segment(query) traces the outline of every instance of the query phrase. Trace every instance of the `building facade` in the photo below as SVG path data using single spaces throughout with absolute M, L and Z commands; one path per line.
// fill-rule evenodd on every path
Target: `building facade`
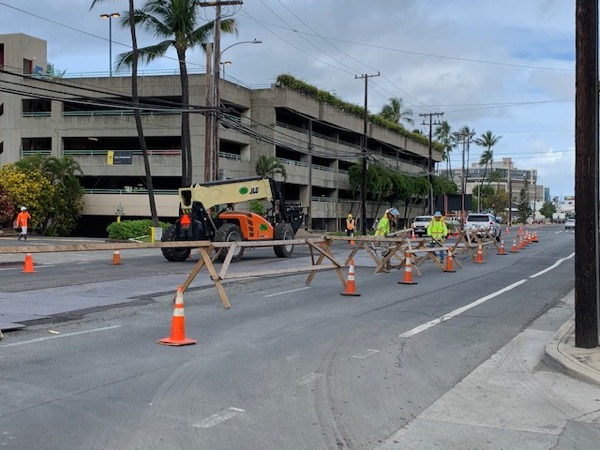
M 95 223 L 109 223 L 120 210 L 125 217 L 149 217 L 144 165 L 131 102 L 131 77 L 115 74 L 111 77 L 55 77 L 45 73 L 47 64 L 47 42 L 22 34 L 0 35 L 0 105 L 0 164 L 12 163 L 28 155 L 71 156 L 81 165 L 83 173 L 81 180 L 86 190 L 83 216 Z M 359 217 L 360 202 L 352 196 L 347 169 L 361 160 L 363 120 L 296 91 L 274 84 L 265 89 L 254 89 L 220 79 L 220 98 L 225 109 L 220 126 L 219 178 L 230 179 L 255 175 L 255 163 L 261 155 L 275 156 L 287 167 L 286 198 L 303 205 L 307 214 L 309 228 L 336 231 L 349 211 Z M 178 215 L 177 189 L 181 184 L 181 87 L 179 75 L 139 76 L 138 83 L 143 128 L 149 157 L 159 216 L 166 220 Z M 368 129 L 368 153 L 388 166 L 406 174 L 427 175 L 429 146 L 370 123 Z M 194 183 L 203 183 L 204 171 L 206 74 L 191 74 L 189 78 L 190 92 L 191 141 Z M 366 218 L 374 218 L 376 205 L 367 203 Z M 441 160 L 441 154 L 434 149 L 432 155 L 433 164 Z

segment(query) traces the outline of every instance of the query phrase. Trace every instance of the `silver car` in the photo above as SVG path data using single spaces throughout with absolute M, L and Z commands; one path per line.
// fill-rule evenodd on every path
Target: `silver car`
M 427 235 L 427 227 L 432 220 L 432 216 L 426 215 L 416 217 L 412 224 L 412 227 L 414 230 L 415 235 L 420 237 Z
M 565 222 L 565 230 L 575 229 L 575 218 L 567 218 Z
M 473 233 L 477 233 L 478 236 L 482 237 L 486 235 L 486 230 L 498 243 L 501 239 L 501 227 L 498 223 L 495 216 L 493 214 L 485 213 L 474 213 L 468 215 L 464 228 L 465 231 Z

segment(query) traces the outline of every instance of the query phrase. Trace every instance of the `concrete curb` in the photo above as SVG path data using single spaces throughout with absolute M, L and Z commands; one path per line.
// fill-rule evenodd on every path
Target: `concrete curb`
M 574 317 L 562 325 L 551 341 L 546 345 L 545 354 L 545 362 L 552 367 L 573 377 L 589 382 L 600 385 L 600 353 L 598 348 L 587 349 L 575 347 L 575 326 Z

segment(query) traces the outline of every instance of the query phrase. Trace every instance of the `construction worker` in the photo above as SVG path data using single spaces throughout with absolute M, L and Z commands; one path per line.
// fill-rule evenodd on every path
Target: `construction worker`
M 443 245 L 444 240 L 448 234 L 448 229 L 444 219 L 440 211 L 436 211 L 432 219 L 427 227 L 427 236 L 431 237 L 430 247 L 434 247 L 438 246 Z M 444 251 L 438 251 L 437 255 L 443 264 L 444 258 Z
M 26 207 L 22 205 L 21 211 L 17 216 L 16 221 L 16 225 L 21 228 L 20 234 L 18 238 L 19 242 L 23 237 L 26 242 L 27 240 L 28 221 L 31 220 L 31 216 L 28 212 Z
M 347 235 L 348 237 L 352 237 L 354 236 L 355 224 L 355 220 L 352 215 L 353 214 L 348 214 L 346 221 L 346 229 Z
M 387 209 L 384 214 L 382 218 L 377 222 L 377 228 L 375 232 L 375 236 L 386 236 L 391 230 L 391 221 L 393 217 L 393 213 L 391 209 Z M 389 252 L 389 243 L 386 242 L 381 244 L 381 253 L 384 258 Z M 385 266 L 384 272 L 389 272 L 391 268 L 391 263 L 388 259 Z

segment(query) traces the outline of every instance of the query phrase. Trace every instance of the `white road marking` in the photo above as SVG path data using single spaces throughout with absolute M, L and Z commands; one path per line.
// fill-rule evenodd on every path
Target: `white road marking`
M 203 420 L 199 424 L 195 424 L 192 426 L 199 428 L 207 429 L 224 422 L 236 416 L 245 411 L 246 410 L 239 408 L 231 407 L 227 410 L 220 413 L 214 414 Z
M 575 253 L 573 253 L 567 257 L 560 259 L 552 265 L 545 269 L 535 274 L 530 276 L 530 278 L 535 278 L 548 272 L 553 269 L 557 267 L 563 262 L 574 257 Z
M 306 287 L 304 287 L 296 289 L 270 294 L 264 296 L 265 298 L 270 297 L 281 295 L 294 292 L 310 289 L 310 286 Z
M 38 338 L 30 340 L 7 344 L 0 344 L 0 348 L 6 347 L 10 347 L 28 344 L 33 343 L 41 342 L 49 340 L 63 338 L 102 331 L 104 331 L 121 327 L 121 325 L 114 325 L 110 326 L 71 333 Z
M 361 359 L 363 359 L 373 355 L 380 352 L 378 350 L 368 349 L 367 351 L 361 354 L 357 354 L 352 356 L 352 358 Z
M 303 385 L 308 384 L 323 376 L 323 374 L 317 373 L 310 373 L 306 375 L 295 381 L 295 384 L 299 385 Z
M 398 336 L 401 337 L 408 338 L 420 333 L 438 324 L 448 320 L 464 312 L 489 300 L 513 289 L 528 281 L 525 278 L 504 288 L 479 299 L 473 302 L 436 319 L 414 328 Z

